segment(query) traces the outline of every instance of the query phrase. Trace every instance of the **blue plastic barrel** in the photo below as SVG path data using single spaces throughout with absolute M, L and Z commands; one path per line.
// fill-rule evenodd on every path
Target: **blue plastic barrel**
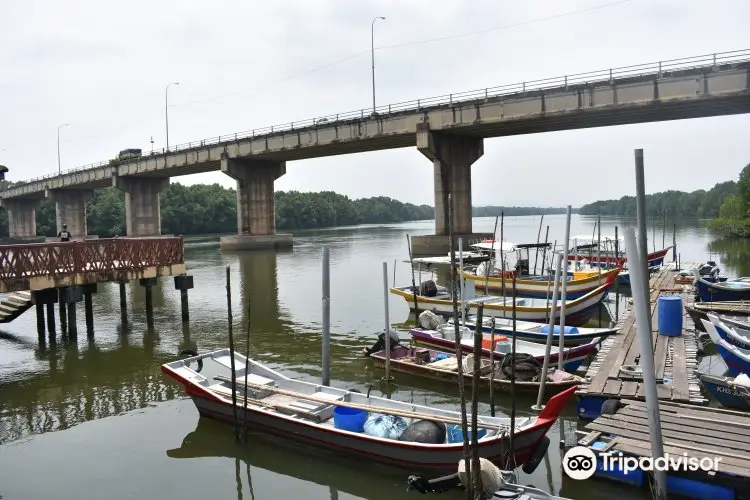
M 578 333 L 578 328 L 573 326 L 567 326 L 566 324 L 564 331 L 565 335 Z M 554 325 L 553 330 L 553 334 L 559 335 L 560 331 L 560 325 Z M 541 333 L 549 333 L 549 325 L 545 324 L 541 329 Z
M 679 336 L 682 334 L 683 320 L 683 309 L 682 298 L 679 296 L 662 296 L 658 298 L 658 330 L 661 335 L 668 336 Z
M 364 424 L 368 416 L 368 412 L 362 410 L 345 407 L 336 406 L 333 413 L 334 423 L 334 428 L 355 432 L 363 432 Z
M 447 425 L 447 439 L 448 443 L 454 443 L 463 442 L 463 437 L 462 426 L 454 424 L 455 425 Z M 477 439 L 483 438 L 487 433 L 487 428 L 478 428 Z M 472 439 L 473 435 L 471 427 L 468 428 L 469 439 Z

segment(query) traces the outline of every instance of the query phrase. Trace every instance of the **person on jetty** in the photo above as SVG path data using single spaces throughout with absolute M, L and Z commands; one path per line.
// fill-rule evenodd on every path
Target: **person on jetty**
M 64 242 L 70 241 L 71 237 L 71 236 L 70 232 L 68 232 L 66 224 L 63 224 L 62 229 L 58 234 L 58 237 L 61 242 L 66 241 Z

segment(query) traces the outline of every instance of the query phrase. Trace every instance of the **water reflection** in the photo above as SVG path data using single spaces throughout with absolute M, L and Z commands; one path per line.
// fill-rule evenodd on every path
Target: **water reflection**
M 708 244 L 708 249 L 711 254 L 718 254 L 721 262 L 725 268 L 723 272 L 739 277 L 744 276 L 750 276 L 750 240 L 738 238 L 720 238 L 712 241 Z

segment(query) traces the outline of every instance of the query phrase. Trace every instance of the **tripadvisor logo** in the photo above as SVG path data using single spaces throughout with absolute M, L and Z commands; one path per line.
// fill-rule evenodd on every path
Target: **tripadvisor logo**
M 636 470 L 640 470 L 648 472 L 657 471 L 689 471 L 694 472 L 700 470 L 706 472 L 716 472 L 723 457 L 705 457 L 701 458 L 689 457 L 686 452 L 681 455 L 671 455 L 667 453 L 658 458 L 646 457 L 625 456 L 620 452 L 616 453 L 604 452 L 599 454 L 601 471 L 619 471 L 625 475 Z M 581 446 L 577 446 L 568 450 L 563 457 L 563 468 L 566 474 L 573 479 L 582 480 L 590 478 L 597 469 L 597 457 L 591 449 Z

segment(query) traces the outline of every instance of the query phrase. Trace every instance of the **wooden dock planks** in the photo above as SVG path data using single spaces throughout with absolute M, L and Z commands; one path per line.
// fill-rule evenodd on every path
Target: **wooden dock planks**
M 676 337 L 669 337 L 658 334 L 658 297 L 665 295 L 682 295 L 683 303 L 687 303 L 692 288 L 688 285 L 675 284 L 675 271 L 664 268 L 650 279 L 651 328 L 654 363 L 657 381 L 668 379 L 666 383 L 657 383 L 657 394 L 660 399 L 699 404 L 708 402 L 698 391 L 691 392 L 691 382 L 695 386 L 694 370 L 697 365 L 695 342 L 689 329 L 693 326 L 689 317 L 683 310 L 683 335 Z M 634 307 L 630 305 L 621 322 L 621 333 L 608 347 L 606 351 L 602 350 L 591 365 L 598 367 L 593 371 L 589 370 L 590 383 L 579 391 L 580 397 L 593 396 L 603 396 L 609 398 L 645 398 L 644 387 L 640 381 L 620 376 L 620 370 L 622 366 L 640 364 L 640 345 L 638 341 Z
M 721 457 L 718 471 L 745 481 L 750 479 L 750 415 L 735 411 L 660 401 L 659 405 L 664 451 L 677 456 L 686 455 L 700 459 L 706 457 Z M 634 400 L 622 399 L 623 406 L 614 415 L 604 415 L 587 424 L 585 429 L 601 437 L 613 436 L 607 451 L 614 453 L 619 452 L 638 456 L 651 457 L 651 443 L 648 424 L 648 415 L 645 402 Z M 720 426 L 709 425 L 710 422 L 721 422 Z

